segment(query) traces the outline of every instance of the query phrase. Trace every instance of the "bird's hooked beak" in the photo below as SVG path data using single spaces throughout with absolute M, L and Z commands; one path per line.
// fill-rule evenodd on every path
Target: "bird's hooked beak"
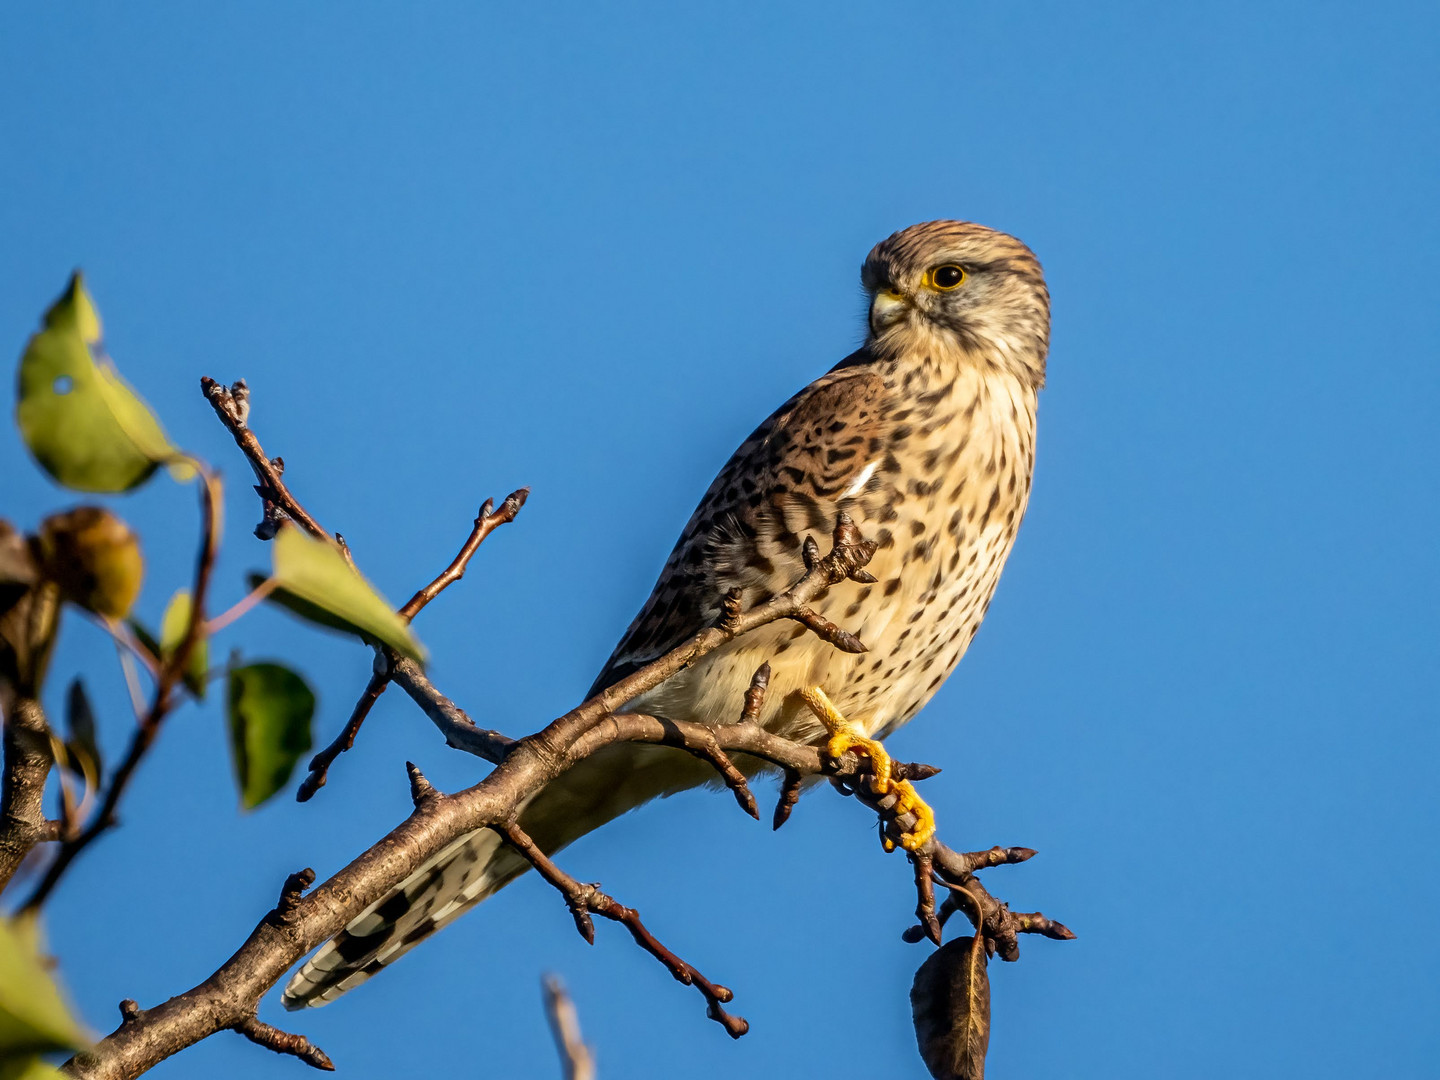
M 872 299 L 869 320 L 871 333 L 877 335 L 897 321 L 905 317 L 911 306 L 910 299 L 892 286 L 877 291 Z

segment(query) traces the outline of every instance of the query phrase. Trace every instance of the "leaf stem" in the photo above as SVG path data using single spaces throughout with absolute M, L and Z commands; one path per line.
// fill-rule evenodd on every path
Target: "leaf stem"
M 204 626 L 203 636 L 211 636 L 240 618 L 270 595 L 279 584 L 278 579 L 270 577 L 264 580 L 249 593 L 229 609 L 207 621 Z

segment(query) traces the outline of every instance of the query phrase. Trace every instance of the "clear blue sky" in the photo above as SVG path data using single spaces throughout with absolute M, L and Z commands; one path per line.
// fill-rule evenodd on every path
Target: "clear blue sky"
M 849 351 L 863 333 L 857 268 L 872 242 L 919 219 L 964 216 L 1018 233 L 1043 259 L 1054 296 L 1054 336 L 1033 505 L 984 630 L 957 673 L 894 747 L 947 770 L 925 788 L 953 845 L 1029 844 L 1040 857 L 988 876 L 994 891 L 1069 922 L 1077 942 L 1026 941 L 1021 963 L 995 968 L 994 1075 L 1015 1077 L 1433 1076 L 1440 1060 L 1437 833 L 1437 247 L 1440 241 L 1436 6 L 1422 3 L 820 5 L 244 5 L 46 5 L 0 15 L 0 337 L 13 358 L 74 265 L 86 268 L 116 359 L 182 444 L 224 467 L 230 487 L 220 600 L 238 598 L 246 569 L 267 565 L 244 466 L 196 390 L 199 375 L 250 380 L 256 429 L 318 518 L 346 534 L 368 574 L 397 602 L 451 558 L 482 498 L 532 484 L 532 502 L 420 622 L 438 684 L 484 722 L 521 735 L 576 701 L 643 597 L 689 510 L 731 449 L 775 404 Z M 898 940 L 913 902 L 905 863 L 880 853 L 862 809 L 821 790 L 778 835 L 740 814 L 726 793 L 684 795 L 617 823 L 570 850 L 565 865 L 641 908 L 661 937 L 735 991 L 754 1032 L 736 1045 L 615 926 L 586 948 L 554 894 L 527 879 L 338 1005 L 284 1021 L 316 1039 L 350 1077 L 555 1075 L 537 984 L 544 969 L 567 978 L 606 1077 L 919 1075 L 905 993 L 925 950 Z M 107 1032 L 123 996 L 151 1005 L 205 977 L 240 942 L 293 868 L 331 872 L 406 813 L 405 757 L 451 790 L 481 775 L 393 691 L 315 801 L 238 814 L 217 707 L 176 715 L 110 836 L 70 874 L 49 911 L 52 942 L 82 1013 Z M 228 637 L 248 655 L 293 657 L 314 679 L 325 740 L 345 718 L 370 666 L 364 649 L 263 612 Z M 141 608 L 153 620 L 190 565 L 194 492 L 160 481 L 114 505 L 145 531 L 152 570 Z M 157 1078 L 298 1076 L 303 1067 L 223 1034 L 156 1069 Z M 52 689 L 80 666 L 92 674 L 107 746 L 123 746 L 129 713 L 100 635 L 73 620 Z M 25 526 L 74 499 L 38 475 L 9 423 L 0 428 L 0 513 Z

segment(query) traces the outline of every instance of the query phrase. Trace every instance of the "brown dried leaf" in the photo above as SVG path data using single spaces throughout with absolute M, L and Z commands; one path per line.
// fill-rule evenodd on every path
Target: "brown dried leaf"
M 60 609 L 60 590 L 53 582 L 43 581 L 39 585 L 26 591 L 0 615 L 0 683 L 11 683 L 21 695 L 33 697 L 37 695 L 43 682 L 59 623 Z
M 8 521 L 0 519 L 0 613 L 9 610 L 39 579 L 39 571 L 33 556 L 29 540 L 13 528 Z
M 23 688 L 38 686 L 54 634 L 56 609 L 54 587 L 41 585 L 41 576 L 31 540 L 18 532 L 6 521 L 0 518 L 0 683 L 12 683 Z
M 951 941 L 935 951 L 918 970 L 911 991 L 912 1010 L 919 1051 L 934 1080 L 983 1080 L 990 1030 L 990 992 L 987 969 L 987 956 L 982 938 L 963 937 Z

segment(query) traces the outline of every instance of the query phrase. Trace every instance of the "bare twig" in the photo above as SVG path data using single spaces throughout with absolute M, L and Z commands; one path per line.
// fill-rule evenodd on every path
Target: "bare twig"
M 407 658 L 391 655 L 390 660 L 390 678 L 403 689 L 431 720 L 451 747 L 495 763 L 502 761 L 516 745 L 516 741 L 497 731 L 481 728 L 473 722 L 467 714 L 436 688 L 420 666 Z
M 437 797 L 439 793 L 413 762 L 406 762 L 407 775 L 409 780 L 412 803 L 417 809 L 422 807 Z
M 717 771 L 726 785 L 733 794 L 741 809 L 755 819 L 759 820 L 758 805 L 745 777 L 713 738 L 711 740 L 702 742 L 697 745 L 688 745 L 683 748 L 693 756 L 712 765 Z
M 313 757 L 309 764 L 309 771 L 297 791 L 297 801 L 306 802 L 326 783 L 330 766 L 339 754 L 352 748 L 360 728 L 373 706 L 389 685 L 390 679 L 388 670 L 374 672 L 355 706 L 347 723 L 333 742 Z
M 494 508 L 493 500 L 487 500 L 482 506 L 471 533 L 460 551 L 450 565 L 433 581 L 420 590 L 399 610 L 399 614 L 408 621 L 412 620 L 422 609 L 451 584 L 464 576 L 468 563 L 488 535 L 496 528 L 513 520 L 528 499 L 530 488 L 522 487 L 505 498 L 498 510 Z
M 680 740 L 679 745 L 693 756 L 712 765 L 732 792 L 741 808 L 752 817 L 759 821 L 758 805 L 746 778 L 712 736 L 708 740 L 690 741 Z M 740 722 L 746 724 L 757 724 L 767 692 L 771 671 L 767 661 L 757 669 L 746 692 Z M 738 589 L 727 598 L 727 607 L 722 622 L 735 622 L 742 613 L 738 601 Z
M 220 541 L 222 489 L 218 476 L 202 463 L 191 459 L 201 482 L 201 541 L 195 569 L 191 609 L 183 637 L 159 670 L 149 708 L 139 721 L 126 754 L 111 777 L 105 792 L 87 825 L 78 835 L 65 839 L 34 890 L 23 903 L 20 910 L 34 910 L 43 904 L 73 861 L 99 837 L 116 823 L 116 810 L 130 782 L 176 703 L 175 695 L 191 656 L 203 634 L 206 602 Z
M 1032 849 L 994 847 L 985 851 L 958 853 L 933 837 L 916 850 L 906 852 L 915 869 L 918 924 L 907 929 L 902 936 L 911 943 L 928 939 L 939 945 L 942 924 L 956 908 L 966 912 L 989 951 L 998 953 L 1004 961 L 1013 961 L 1019 958 L 1018 934 L 1033 933 L 1059 940 L 1070 940 L 1075 936 L 1067 927 L 1039 913 L 1015 913 L 989 893 L 974 875 L 977 870 L 1026 861 L 1037 853 Z M 882 839 L 898 840 L 901 834 L 913 828 L 917 820 L 912 812 L 896 813 L 897 801 L 894 791 L 878 796 L 861 775 L 859 783 L 846 776 L 832 776 L 843 793 L 856 796 L 880 816 Z M 935 775 L 939 770 L 932 766 L 902 763 L 891 769 L 915 780 Z M 934 898 L 933 884 L 944 885 L 952 894 L 937 915 Z M 969 899 L 969 907 L 958 897 L 963 896 Z
M 528 498 L 529 488 L 521 488 L 507 496 L 497 511 L 492 500 L 486 500 L 464 545 L 446 569 L 411 598 L 398 612 L 409 622 L 430 602 L 449 586 L 463 577 L 469 562 L 487 536 L 500 526 L 513 520 Z M 312 758 L 308 773 L 297 791 L 297 801 L 308 801 L 327 781 L 329 768 L 340 754 L 352 748 L 360 729 L 374 705 L 392 680 L 395 666 L 402 661 L 392 652 L 377 656 L 376 668 L 343 729 L 332 743 Z M 414 685 L 433 689 L 418 665 L 407 665 L 407 671 L 412 677 Z M 488 745 L 497 750 L 511 741 L 495 732 L 488 732 L 491 741 Z M 467 740 L 477 732 L 472 723 L 468 728 L 458 724 Z M 446 714 L 446 724 L 450 723 L 454 712 Z
M 92 616 L 91 621 L 112 637 L 123 651 L 127 651 L 144 666 L 151 679 L 158 678 L 160 660 L 141 642 L 127 623 L 102 616 Z
M 212 635 L 223 629 L 246 614 L 270 595 L 279 585 L 278 579 L 272 577 L 265 579 L 227 610 L 208 620 L 205 626 L 205 635 Z
M 758 723 L 768 690 L 771 673 L 770 663 L 764 662 L 755 672 L 745 694 L 744 703 L 740 719 L 742 723 Z
M 265 518 L 255 531 L 261 539 L 272 539 L 278 528 L 277 510 L 315 536 L 330 539 L 328 535 L 294 498 L 281 477 L 284 469 L 283 458 L 270 459 L 248 426 L 249 390 L 244 380 L 239 380 L 228 388 L 207 377 L 201 377 L 202 391 L 252 467 L 257 479 L 256 491 L 265 503 Z M 348 547 L 342 545 L 342 549 L 349 560 Z
M 928 853 L 916 853 L 911 859 L 914 871 L 917 894 L 916 916 L 920 927 L 928 939 L 938 946 L 942 941 L 940 923 L 936 916 L 933 870 L 933 859 Z
M 644 925 L 637 911 L 618 902 L 601 890 L 597 884 L 582 884 L 561 869 L 515 823 L 506 823 L 496 827 L 507 843 L 526 859 L 546 881 L 562 894 L 582 937 L 593 944 L 594 930 L 590 913 L 624 924 L 640 947 L 662 963 L 676 980 L 696 987 L 707 1001 L 707 1015 L 721 1024 L 734 1039 L 748 1032 L 748 1022 L 725 1011 L 723 1005 L 733 1000 L 733 993 L 726 987 L 710 982 L 695 968 L 668 949 Z
M 594 1080 L 596 1073 L 593 1053 L 583 1040 L 575 1007 L 561 981 L 555 975 L 546 975 L 542 981 L 546 1011 L 558 1053 L 561 1058 L 564 1080 Z
M 1019 959 L 1018 934 L 1036 934 L 1056 940 L 1071 940 L 1076 936 L 1063 924 L 1038 913 L 1019 913 L 1010 911 L 1008 906 L 991 895 L 974 875 L 977 870 L 1027 861 L 1037 853 L 1033 849 L 994 847 L 985 851 L 959 853 L 937 840 L 931 840 L 919 853 L 932 859 L 933 881 L 945 887 L 951 894 L 941 908 L 939 921 L 943 924 L 948 915 L 957 908 L 964 912 L 985 940 L 987 949 L 1007 962 Z M 904 939 L 913 942 L 930 935 L 924 924 L 907 929 Z
M 120 665 L 133 713 L 137 721 L 143 718 L 145 711 L 145 701 L 135 664 L 135 657 L 116 639 L 117 658 Z
M 331 1059 L 305 1036 L 287 1032 L 261 1021 L 253 1014 L 242 1018 L 230 1026 L 230 1030 L 236 1031 L 254 1043 L 278 1053 L 293 1055 L 313 1067 L 323 1071 L 334 1071 L 335 1067 Z

